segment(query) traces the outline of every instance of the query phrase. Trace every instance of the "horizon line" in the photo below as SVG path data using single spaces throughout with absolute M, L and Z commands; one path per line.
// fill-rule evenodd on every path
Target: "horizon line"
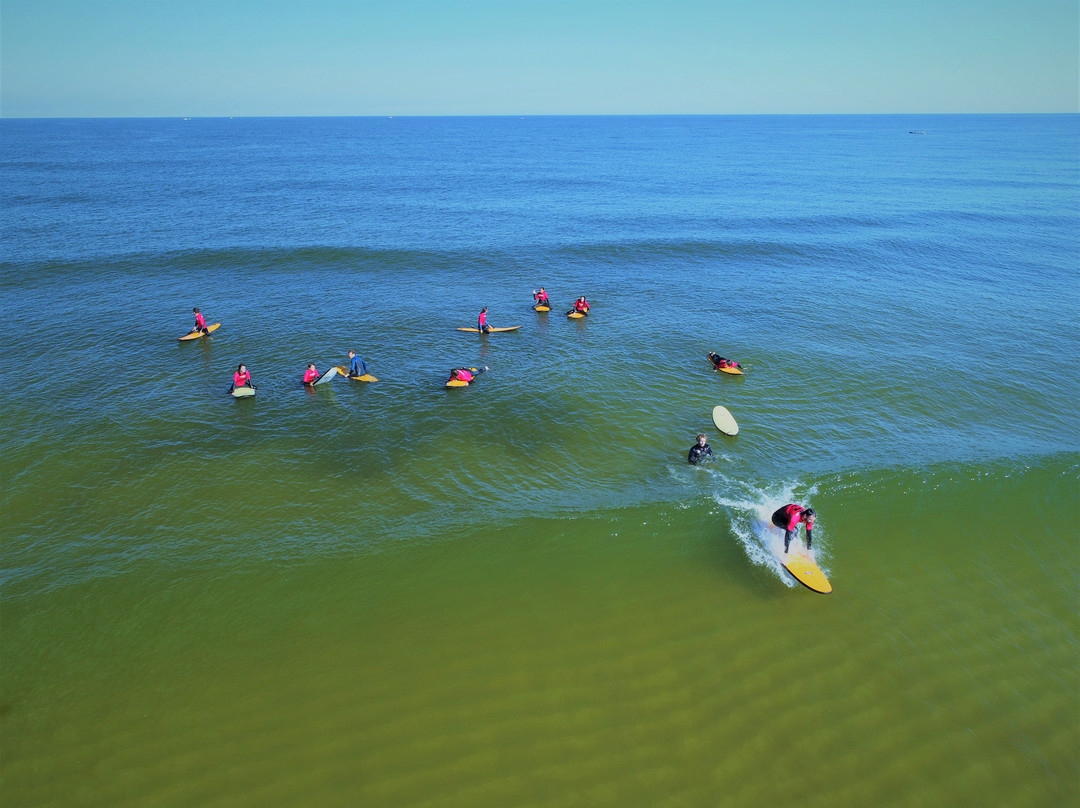
M 854 117 L 919 116 L 925 117 L 946 116 L 983 116 L 1080 115 L 1080 110 L 1071 111 L 1015 112 L 789 112 L 749 113 L 495 113 L 389 114 L 287 115 L 150 115 L 110 116 L 85 115 L 11 116 L 0 114 L 0 120 L 223 120 L 246 119 L 344 119 L 367 118 L 547 118 L 698 117 Z

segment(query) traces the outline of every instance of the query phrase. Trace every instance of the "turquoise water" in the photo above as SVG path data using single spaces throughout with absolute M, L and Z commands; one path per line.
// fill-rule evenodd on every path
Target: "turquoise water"
M 2 291 L 20 327 L 4 333 L 3 413 L 2 790 L 5 805 L 452 805 L 1069 804 L 1080 799 L 1077 592 L 1078 434 L 1078 116 L 1 121 Z M 786 577 L 752 524 L 789 500 L 812 504 L 821 516 L 814 547 L 836 590 L 818 597 Z M 300 387 L 305 364 L 340 365 L 352 346 L 381 381 Z M 211 339 L 179 344 L 194 304 L 222 327 Z M 251 368 L 259 395 L 238 401 L 224 394 L 239 361 Z M 450 367 L 468 364 L 492 368 L 467 390 L 443 388 Z M 717 461 L 689 468 L 684 457 L 698 430 L 708 433 Z M 485 337 L 458 332 L 486 304 L 490 323 L 523 329 Z M 746 377 L 719 376 L 704 359 L 710 349 L 740 359 Z M 727 405 L 742 428 L 732 440 L 710 427 L 709 411 Z M 548 316 L 531 311 L 531 291 L 544 284 L 556 304 Z M 560 315 L 582 293 L 594 304 L 586 322 Z

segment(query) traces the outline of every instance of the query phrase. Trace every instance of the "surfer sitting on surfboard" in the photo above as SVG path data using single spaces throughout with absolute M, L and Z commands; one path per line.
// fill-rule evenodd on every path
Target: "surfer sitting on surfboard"
M 736 360 L 730 360 L 720 356 L 714 352 L 709 352 L 708 357 L 716 369 L 729 368 L 737 368 L 742 369 L 742 366 Z
M 197 307 L 193 307 L 193 312 L 195 316 L 195 325 L 193 328 L 191 333 L 198 332 L 202 332 L 204 335 L 209 333 L 204 316 L 200 313 L 200 309 Z
M 533 294 L 535 305 L 540 306 L 549 306 L 549 297 L 544 288 L 545 287 L 540 287 L 539 291 L 534 290 Z
M 366 375 L 367 371 L 365 362 L 357 356 L 354 350 L 349 350 L 348 355 L 350 362 L 348 376 L 353 377 L 357 377 Z
M 711 448 L 707 442 L 706 434 L 698 434 L 696 444 L 691 447 L 688 454 L 688 463 L 692 464 L 696 464 L 707 458 L 712 458 L 713 454 Z
M 586 296 L 581 296 L 575 301 L 573 311 L 584 315 L 588 315 L 590 306 L 585 297 Z
M 487 316 L 487 308 L 483 307 L 478 317 L 478 330 L 482 333 L 488 333 L 490 329 L 486 322 Z
M 815 519 L 815 511 L 811 508 L 805 508 L 797 504 L 789 504 L 773 512 L 772 523 L 776 526 L 785 530 L 784 547 L 785 555 L 788 551 L 790 542 L 797 531 L 800 522 L 805 523 L 807 551 L 811 549 L 812 531 Z
M 240 387 L 254 387 L 251 383 L 251 375 L 244 364 L 240 364 L 235 372 L 232 387 L 230 388 L 230 392 Z
M 314 363 L 308 363 L 307 368 L 303 377 L 303 384 L 309 386 L 314 384 L 314 383 L 320 376 L 319 372 L 318 372 Z

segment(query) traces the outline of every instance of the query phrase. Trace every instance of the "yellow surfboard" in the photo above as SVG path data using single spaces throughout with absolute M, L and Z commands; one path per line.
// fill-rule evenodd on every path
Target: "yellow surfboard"
M 721 368 L 716 369 L 727 374 L 738 375 L 745 375 L 743 371 L 736 367 L 725 367 Z
M 538 312 L 546 312 L 550 311 L 550 306 L 538 305 L 534 306 L 534 310 Z
M 487 333 L 514 331 L 521 328 L 521 326 L 515 326 L 511 327 L 490 327 Z M 455 330 L 467 332 L 480 333 L 480 329 L 476 328 L 464 328 L 460 327 Z
M 801 583 L 813 591 L 824 594 L 830 593 L 834 590 L 824 573 L 816 563 L 811 555 L 807 555 L 805 551 L 792 548 L 787 554 L 779 553 L 778 557 L 785 568 Z
M 349 376 L 347 369 L 343 366 L 336 366 L 336 369 L 339 375 L 346 377 L 352 380 L 370 382 L 378 381 L 377 377 L 370 374 L 366 374 L 358 376 Z
M 193 331 L 178 338 L 178 341 L 185 341 L 197 339 L 207 335 L 200 331 Z M 219 323 L 215 323 L 207 326 L 207 332 L 209 333 L 213 332 L 219 328 L 221 324 Z
M 575 312 L 569 312 L 566 316 L 570 319 L 580 319 L 586 316 L 584 313 L 573 311 Z
M 444 386 L 449 387 L 463 387 L 468 386 L 472 382 L 456 379 L 449 379 Z M 481 371 L 477 368 L 471 367 L 467 369 L 473 373 L 473 380 L 474 382 Z

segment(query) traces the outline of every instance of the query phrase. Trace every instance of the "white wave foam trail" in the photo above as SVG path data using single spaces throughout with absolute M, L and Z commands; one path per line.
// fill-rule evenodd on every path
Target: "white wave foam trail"
M 733 532 L 751 561 L 772 571 L 786 586 L 795 587 L 799 584 L 784 568 L 778 559 L 783 550 L 783 532 L 771 525 L 771 514 L 777 509 L 792 502 L 809 505 L 810 497 L 817 492 L 816 486 L 805 488 L 797 481 L 780 483 L 764 488 L 760 488 L 747 481 L 730 478 L 715 470 L 714 475 L 721 484 L 722 490 L 713 493 L 714 500 L 728 512 Z M 821 549 L 818 542 L 814 544 L 819 565 L 828 574 L 821 562 Z

